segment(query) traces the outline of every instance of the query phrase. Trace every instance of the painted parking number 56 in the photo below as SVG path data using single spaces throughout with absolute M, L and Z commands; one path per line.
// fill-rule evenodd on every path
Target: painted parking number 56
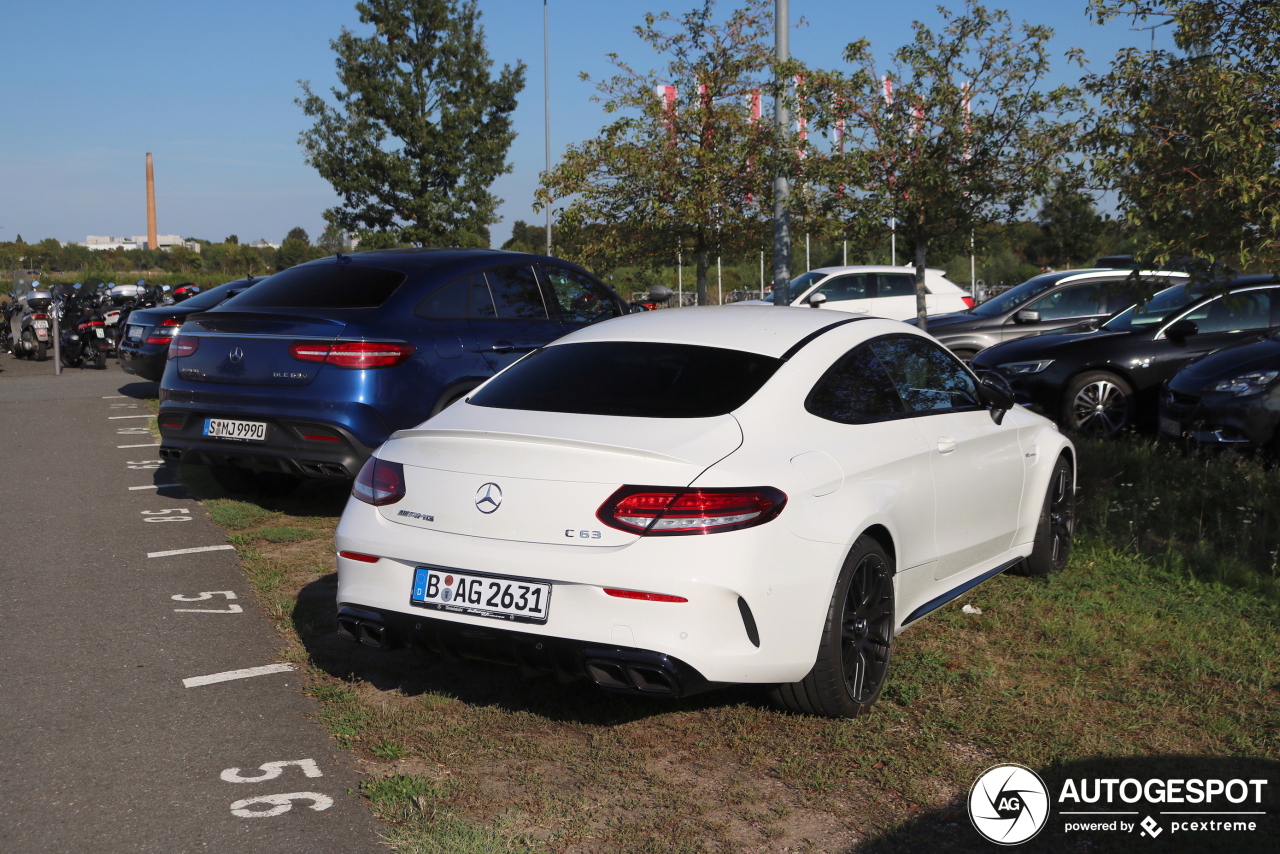
M 229 806 L 232 814 L 241 818 L 262 818 L 278 816 L 291 810 L 295 802 L 309 802 L 309 808 L 318 812 L 331 808 L 334 800 L 327 795 L 315 792 L 293 792 L 245 798 L 234 802 Z M 260 774 L 242 774 L 240 768 L 233 767 L 221 771 L 220 778 L 225 782 L 238 784 L 266 782 L 281 776 L 287 766 L 295 766 L 305 777 L 314 778 L 323 776 L 316 762 L 310 759 L 264 762 L 259 768 Z
M 189 512 L 186 508 L 167 508 L 158 510 L 140 511 L 146 522 L 183 522 L 192 520 L 191 515 L 171 515 L 174 514 L 185 514 Z

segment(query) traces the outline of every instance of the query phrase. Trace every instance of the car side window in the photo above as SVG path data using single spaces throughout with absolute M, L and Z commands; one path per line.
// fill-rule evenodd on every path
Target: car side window
M 915 277 L 909 274 L 887 273 L 879 273 L 877 277 L 877 298 L 914 296 L 916 291 Z
M 1271 292 L 1266 289 L 1233 294 L 1228 294 L 1209 301 L 1188 314 L 1185 318 L 1194 322 L 1200 334 L 1242 331 L 1263 329 L 1270 326 L 1271 302 Z
M 810 392 L 805 401 L 805 409 L 812 414 L 828 420 L 846 424 L 872 423 L 902 417 L 905 413 L 905 408 L 889 376 L 868 344 L 864 344 L 845 354 L 826 371 Z
M 1042 320 L 1052 320 L 1094 316 L 1103 314 L 1103 287 L 1101 283 L 1092 282 L 1062 288 L 1039 299 L 1026 306 L 1025 310 L 1039 311 Z
M 834 276 L 823 282 L 814 293 L 822 293 L 829 301 L 864 299 L 871 296 L 867 274 L 850 274 Z
M 976 381 L 953 355 L 936 343 L 912 336 L 887 336 L 869 343 L 888 373 L 909 414 L 926 414 L 981 408 Z
M 499 319 L 518 320 L 550 320 L 539 283 L 531 265 L 521 264 L 500 267 L 485 271 L 484 276 L 487 280 L 492 297 L 493 315 Z
M 568 268 L 542 264 L 541 268 L 559 308 L 561 320 L 568 323 L 593 323 L 619 316 L 620 309 L 607 289 L 586 275 Z
M 477 273 L 463 276 L 433 291 L 415 307 L 414 314 L 426 318 L 436 320 L 474 318 L 494 318 L 493 302 L 483 275 Z

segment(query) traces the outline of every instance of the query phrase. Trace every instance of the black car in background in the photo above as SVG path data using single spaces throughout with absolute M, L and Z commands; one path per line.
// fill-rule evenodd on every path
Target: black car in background
M 1090 269 L 1047 273 L 1033 278 L 965 312 L 940 315 L 928 318 L 928 332 L 964 361 L 969 362 L 978 352 L 1000 343 L 1077 326 L 1082 323 L 1097 323 L 1109 316 L 1134 304 L 1133 282 L 1129 271 L 1113 269 Z M 1139 273 L 1145 281 L 1155 283 L 1156 290 L 1187 278 L 1181 274 L 1166 272 Z
M 213 308 L 257 283 L 263 281 L 265 277 L 251 278 L 226 283 L 188 298 L 176 304 L 134 311 L 129 315 L 126 327 L 122 332 L 118 353 L 118 361 L 124 371 L 147 380 L 159 381 L 164 372 L 168 346 L 188 315 Z
M 1279 450 L 1277 430 L 1280 425 L 1280 339 L 1274 332 L 1257 340 L 1215 352 L 1185 366 L 1169 380 L 1160 399 L 1158 424 L 1161 434 L 1206 446 L 1222 446 L 1273 451 Z
M 1110 318 L 1096 331 L 1043 335 L 1000 344 L 978 354 L 971 363 L 976 371 L 999 371 L 1010 383 L 1019 402 L 1033 406 L 1069 430 L 1096 437 L 1113 437 L 1139 420 L 1150 421 L 1156 416 L 1158 394 L 1162 384 L 1192 359 L 1254 338 L 1280 326 L 1280 279 L 1272 275 L 1253 275 L 1194 286 L 1180 284 L 1162 290 L 1141 306 L 1134 306 Z

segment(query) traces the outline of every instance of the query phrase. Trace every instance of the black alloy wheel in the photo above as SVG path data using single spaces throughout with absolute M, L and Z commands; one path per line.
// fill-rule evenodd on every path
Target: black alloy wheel
M 1078 377 L 1069 385 L 1065 398 L 1062 420 L 1067 429 L 1092 438 L 1114 438 L 1131 425 L 1133 418 L 1133 391 L 1127 382 L 1120 377 L 1106 372 L 1089 372 Z
M 1024 561 L 1022 574 L 1035 577 L 1041 577 L 1062 571 L 1067 566 L 1072 548 L 1075 520 L 1075 494 L 1073 470 L 1070 460 L 1063 454 L 1056 462 L 1048 487 L 1036 530 L 1032 554 Z
M 836 585 L 814 667 L 801 681 L 778 686 L 772 693 L 773 699 L 791 711 L 828 717 L 847 718 L 867 713 L 880 696 L 888 674 L 894 634 L 894 599 L 892 559 L 876 540 L 864 535 L 858 539 L 848 556 Z

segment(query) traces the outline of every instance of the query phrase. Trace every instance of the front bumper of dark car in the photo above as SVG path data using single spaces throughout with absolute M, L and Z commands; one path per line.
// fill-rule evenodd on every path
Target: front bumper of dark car
M 1271 444 L 1280 425 L 1280 397 L 1274 391 L 1245 396 L 1235 396 L 1228 392 L 1215 392 L 1202 389 L 1188 390 L 1165 387 L 1160 395 L 1159 424 L 1160 433 L 1166 437 L 1206 446 L 1231 446 L 1241 448 L 1261 448 Z

